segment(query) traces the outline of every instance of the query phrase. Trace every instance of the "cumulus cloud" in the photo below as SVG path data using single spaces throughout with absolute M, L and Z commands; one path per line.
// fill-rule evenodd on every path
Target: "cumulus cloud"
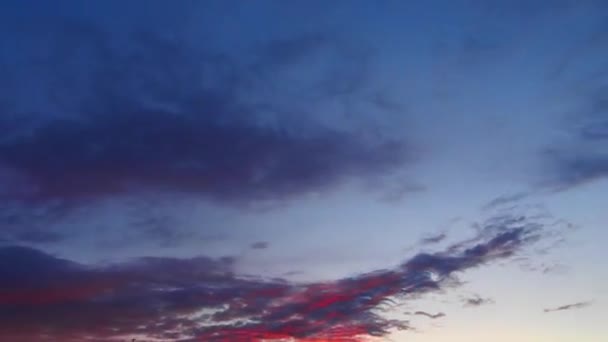
M 4 337 L 26 341 L 56 340 L 77 341 L 87 338 L 99 339 L 122 338 L 135 335 L 167 340 L 188 340 L 223 341 L 227 339 L 252 341 L 291 338 L 302 341 L 317 339 L 339 339 L 357 341 L 366 336 L 384 336 L 393 329 L 412 329 L 408 322 L 386 319 L 381 312 L 393 302 L 456 286 L 458 273 L 515 255 L 540 237 L 539 225 L 512 220 L 503 226 L 489 225 L 474 239 L 453 245 L 440 252 L 418 254 L 394 267 L 327 282 L 311 283 L 294 283 L 279 279 L 263 279 L 242 276 L 234 272 L 235 259 L 198 257 L 187 259 L 159 257 L 147 257 L 110 265 L 85 265 L 53 256 L 38 250 L 24 247 L 3 247 L 0 251 L 0 331 Z M 443 315 L 427 315 L 422 311 L 415 314 L 437 319 Z

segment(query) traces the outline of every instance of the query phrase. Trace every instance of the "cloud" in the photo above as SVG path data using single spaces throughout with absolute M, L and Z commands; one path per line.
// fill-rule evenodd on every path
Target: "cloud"
M 513 194 L 509 195 L 505 195 L 499 196 L 493 199 L 484 205 L 482 209 L 485 210 L 490 210 L 507 205 L 515 204 L 521 201 L 529 196 L 531 194 L 524 192 L 520 192 Z
M 59 203 L 46 203 L 33 208 L 24 203 L 16 201 L 5 200 L 0 206 L 0 224 L 2 228 L 0 232 L 0 241 L 7 243 L 18 241 L 24 243 L 32 243 L 43 244 L 54 243 L 66 240 L 70 237 L 62 231 L 50 227 L 55 223 L 66 218 L 66 208 Z
M 586 114 L 583 118 L 583 122 L 579 128 L 579 135 L 582 140 L 598 143 L 604 143 L 608 142 L 608 85 L 603 84 L 589 94 L 589 102 L 585 110 Z
M 243 201 L 289 197 L 309 191 L 320 191 L 349 177 L 364 177 L 385 172 L 401 164 L 405 155 L 404 146 L 396 141 L 366 143 L 353 134 L 319 127 L 306 132 L 297 133 L 285 127 L 279 129 L 267 127 L 239 114 L 251 110 L 247 108 L 238 108 L 226 94 L 198 93 L 197 103 L 181 103 L 182 107 L 176 111 L 155 109 L 133 98 L 100 98 L 89 108 L 82 108 L 83 117 L 78 119 L 54 120 L 34 130 L 31 134 L 0 145 L 0 163 L 25 175 L 36 199 L 61 199 L 78 201 L 118 194 L 134 190 L 162 190 L 204 195 L 220 201 Z
M 565 190 L 605 178 L 608 174 L 608 156 L 605 151 L 608 147 L 608 84 L 606 80 L 608 69 L 606 44 L 607 40 L 608 24 L 603 17 L 593 15 L 607 10 L 605 2 L 599 1 L 569 2 L 573 9 L 585 11 L 588 19 L 580 33 L 570 38 L 569 44 L 564 45 L 565 49 L 558 56 L 557 64 L 547 80 L 560 83 L 570 93 L 570 97 L 564 98 L 569 104 L 559 128 L 560 138 L 542 150 L 542 158 L 548 167 L 542 170 L 543 185 L 552 190 Z
M 553 312 L 570 310 L 577 309 L 581 309 L 589 306 L 593 303 L 589 302 L 577 302 L 579 303 L 575 303 L 561 306 L 554 308 L 550 308 L 544 309 L 545 314 L 546 313 Z
M 577 150 L 573 151 L 569 150 L 551 150 L 544 154 L 548 157 L 552 172 L 549 176 L 545 183 L 548 187 L 559 191 L 565 190 L 597 180 L 605 178 L 608 174 L 608 156 L 603 153 L 594 153 L 589 150 Z
M 470 307 L 476 307 L 488 304 L 494 303 L 494 301 L 490 298 L 483 298 L 479 296 L 476 296 L 472 297 L 463 299 L 463 302 L 465 306 Z
M 427 317 L 431 319 L 436 319 L 441 318 L 446 316 L 443 312 L 435 313 L 437 314 L 432 314 L 422 311 L 417 311 L 412 314 L 415 315 Z
M 436 235 L 424 238 L 421 240 L 421 244 L 426 245 L 439 243 L 443 241 L 447 238 L 447 234 L 445 233 L 441 233 Z
M 250 247 L 253 249 L 267 249 L 269 247 L 269 243 L 267 242 L 262 241 L 258 242 L 252 243 Z
M 250 54 L 220 51 L 203 42 L 194 43 L 146 29 L 127 29 L 118 36 L 96 24 L 47 19 L 44 31 L 26 30 L 19 46 L 11 51 L 19 62 L 3 64 L 15 77 L 2 79 L 2 88 L 10 90 L 13 104 L 3 106 L 0 125 L 12 133 L 0 138 L 0 183 L 11 186 L 0 186 L 0 215 L 12 217 L 10 233 L 7 229 L 0 238 L 17 243 L 61 241 L 65 236 L 49 230 L 52 224 L 66 217 L 49 211 L 48 215 L 35 214 L 60 203 L 66 211 L 117 196 L 144 194 L 148 198 L 159 193 L 188 196 L 238 208 L 281 202 L 309 194 L 335 190 L 341 185 L 354 181 L 365 182 L 389 177 L 414 160 L 409 142 L 355 127 L 354 121 L 341 117 L 338 123 L 325 122 L 327 115 L 318 108 L 320 103 L 364 98 L 360 93 L 375 83 L 367 69 L 369 57 L 326 33 L 296 34 L 260 43 Z M 188 237 L 172 235 L 163 223 L 148 229 L 150 237 L 170 246 Z M 361 115 L 367 123 L 375 120 L 383 109 L 370 104 Z M 26 71 L 33 68 L 39 71 L 35 76 Z M 291 77 L 299 72 L 305 76 Z
M 275 105 L 272 99 L 261 97 L 262 104 L 254 105 L 244 100 L 242 91 L 248 83 L 257 81 L 242 63 L 227 56 L 211 57 L 186 44 L 163 39 L 151 33 L 140 34 L 130 39 L 130 51 L 101 47 L 109 45 L 108 37 L 91 29 L 101 43 L 89 52 L 94 55 L 88 67 L 83 70 L 89 77 L 78 85 L 80 90 L 71 96 L 72 102 L 60 109 L 72 111 L 66 116 L 47 116 L 12 139 L 5 139 L 0 144 L 0 164 L 25 176 L 37 198 L 82 199 L 120 193 L 134 188 L 159 189 L 201 194 L 227 201 L 282 197 L 325 188 L 349 177 L 363 177 L 381 173 L 403 164 L 408 148 L 398 141 L 370 141 L 355 133 L 315 124 L 314 113 L 305 114 L 309 119 L 295 124 L 276 122 L 268 124 L 263 118 L 267 109 Z M 264 64 L 277 64 L 276 59 L 289 61 L 316 48 L 310 39 L 296 38 L 290 40 L 270 43 L 271 58 L 262 60 Z M 1 126 L 17 125 L 18 116 L 3 115 L 0 121 Z M 80 43 L 83 37 L 61 36 L 67 45 Z M 68 92 L 67 81 L 56 83 L 56 93 Z
M 549 166 L 549 171 L 546 177 L 546 185 L 557 190 L 564 190 L 608 177 L 608 155 L 605 151 L 608 147 L 608 86 L 604 84 L 600 85 L 594 84 L 585 97 L 585 101 L 578 110 L 575 117 L 568 122 L 567 131 L 571 136 L 572 141 L 565 145 L 557 145 L 543 150 L 543 157 Z
M 541 233 L 535 224 L 522 224 L 521 220 L 510 220 L 503 226 L 490 225 L 483 228 L 475 239 L 453 245 L 440 252 L 418 254 L 394 267 L 326 282 L 310 283 L 294 283 L 279 279 L 264 279 L 242 276 L 234 272 L 235 259 L 199 257 L 186 259 L 159 257 L 146 257 L 115 264 L 85 265 L 56 257 L 38 250 L 24 247 L 4 247 L 0 250 L 0 333 L 7 338 L 23 341 L 80 341 L 86 338 L 100 339 L 123 338 L 137 335 L 150 339 L 219 341 L 239 339 L 251 341 L 268 339 L 293 338 L 299 341 L 322 339 L 357 341 L 366 336 L 384 336 L 394 329 L 412 329 L 408 322 L 388 319 L 382 315 L 382 309 L 391 306 L 394 302 L 457 286 L 457 276 L 461 272 L 513 256 L 534 242 Z M 439 318 L 441 314 L 424 316 Z

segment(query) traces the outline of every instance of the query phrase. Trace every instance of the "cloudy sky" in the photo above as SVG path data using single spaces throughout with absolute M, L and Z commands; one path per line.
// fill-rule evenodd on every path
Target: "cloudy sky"
M 608 330 L 603 318 L 608 309 L 607 225 L 608 173 L 608 5 L 602 0 L 267 1 L 9 1 L 1 3 L 0 17 L 0 339 L 15 341 L 283 341 L 543 342 L 606 341 Z

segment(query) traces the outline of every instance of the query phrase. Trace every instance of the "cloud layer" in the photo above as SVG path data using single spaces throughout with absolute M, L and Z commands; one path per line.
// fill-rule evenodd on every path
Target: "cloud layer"
M 166 340 L 180 340 L 223 341 L 227 340 L 260 341 L 268 339 L 294 338 L 300 341 L 323 339 L 359 341 L 367 336 L 384 336 L 394 329 L 410 329 L 408 322 L 391 320 L 382 316 L 382 309 L 389 307 L 396 301 L 451 287 L 458 273 L 497 260 L 511 257 L 542 237 L 542 225 L 530 218 L 519 218 L 486 225 L 475 238 L 450 246 L 443 252 L 417 254 L 396 267 L 328 282 L 298 284 L 278 279 L 262 279 L 239 276 L 233 272 L 234 258 L 213 259 L 204 257 L 187 259 L 149 257 L 118 264 L 89 266 L 58 258 L 40 251 L 24 247 L 5 247 L 0 250 L 0 331 L 4 337 L 28 341 L 60 340 L 67 341 L 98 340 L 136 336 Z

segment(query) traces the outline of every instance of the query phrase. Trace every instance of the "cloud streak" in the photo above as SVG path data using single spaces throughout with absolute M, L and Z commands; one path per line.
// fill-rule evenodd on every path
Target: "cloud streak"
M 417 311 L 413 313 L 413 315 L 422 316 L 432 319 L 436 319 L 441 318 L 446 316 L 447 315 L 442 312 L 439 312 L 435 314 L 431 314 L 427 312 L 421 311 Z
M 591 302 L 586 301 L 588 302 L 580 302 L 561 306 L 553 308 L 549 308 L 543 310 L 546 313 L 554 312 L 572 310 L 577 309 L 581 309 L 587 307 L 591 305 Z

